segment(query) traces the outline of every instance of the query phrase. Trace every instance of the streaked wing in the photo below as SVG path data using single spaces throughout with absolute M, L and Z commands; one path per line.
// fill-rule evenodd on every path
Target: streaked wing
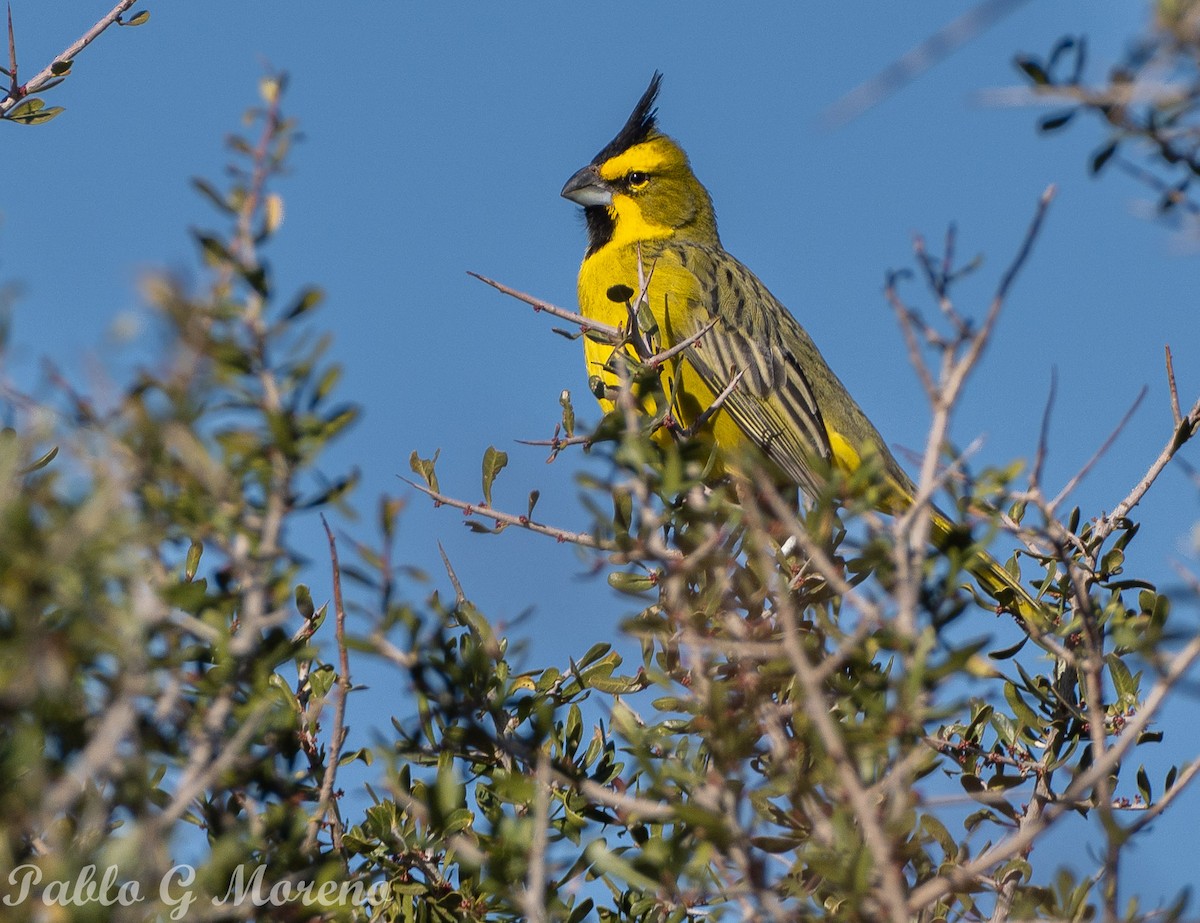
M 724 409 L 753 443 L 792 480 L 811 494 L 821 483 L 810 468 L 814 460 L 832 458 L 832 450 L 822 415 L 809 381 L 796 357 L 783 344 L 778 320 L 786 311 L 753 276 L 724 251 L 708 252 L 704 261 L 713 260 L 712 266 L 695 266 L 695 252 L 690 260 L 699 283 L 698 296 L 701 302 L 686 313 L 697 327 L 715 315 L 720 319 L 715 327 L 685 351 L 688 362 L 714 394 L 720 394 L 739 371 L 745 370 L 743 377 L 725 401 Z

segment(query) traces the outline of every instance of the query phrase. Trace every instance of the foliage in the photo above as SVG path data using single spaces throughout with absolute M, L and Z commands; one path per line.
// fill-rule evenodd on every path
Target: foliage
M 512 676 L 506 647 L 464 596 L 433 621 L 406 616 L 418 715 L 398 728 L 399 804 L 409 806 L 405 841 L 443 856 L 456 874 L 399 866 L 393 871 L 426 900 L 423 919 L 581 919 L 593 909 L 601 920 L 788 919 L 819 916 L 845 920 L 1018 918 L 1086 919 L 1115 897 L 1119 855 L 1191 778 L 1192 768 L 1169 767 L 1161 780 L 1128 766 L 1161 736 L 1147 728 L 1159 702 L 1200 653 L 1196 638 L 1176 648 L 1168 600 L 1149 583 L 1123 575 L 1124 555 L 1138 528 L 1123 515 L 1154 477 L 1118 505 L 1116 514 L 1085 522 L 1076 508 L 1060 524 L 1034 473 L 1024 489 L 1013 487 L 1016 470 L 970 473 L 957 457 L 940 477 L 965 519 L 961 544 L 944 552 L 925 552 L 920 511 L 887 523 L 872 515 L 884 485 L 877 469 L 838 481 L 800 517 L 769 481 L 722 486 L 709 483 L 707 447 L 679 432 L 663 445 L 670 418 L 647 419 L 627 400 L 583 440 L 609 459 L 613 476 L 588 485 L 597 525 L 585 539 L 616 566 L 609 583 L 644 603 L 621 627 L 641 644 L 641 660 L 632 672 L 606 643 L 592 647 L 567 666 Z M 930 383 L 937 438 L 960 384 L 980 350 L 1019 261 L 1003 275 L 989 320 L 978 329 L 952 309 L 951 291 L 963 272 L 918 247 L 918 265 L 945 317 L 948 334 L 930 327 L 898 296 L 899 274 L 888 289 L 913 342 L 938 344 L 922 377 Z M 998 530 L 1021 539 L 1037 577 L 1024 576 L 1046 601 L 1042 622 L 985 622 L 961 569 L 973 543 L 991 541 Z M 1074 815 L 1100 815 L 1106 852 L 1094 877 L 1069 868 L 1035 870 L 1027 853 L 1049 828 Z M 640 304 L 632 304 L 626 338 L 638 355 L 616 371 L 628 385 L 665 390 L 653 332 L 639 328 Z M 546 525 L 456 500 L 439 487 L 433 460 L 413 458 L 427 494 L 477 517 L 544 530 Z M 1163 463 L 1196 431 L 1200 402 L 1164 448 Z M 602 895 L 574 896 L 580 877 L 603 881 Z M 553 453 L 582 440 L 554 437 Z M 542 311 L 558 310 L 515 292 Z
M 277 232 L 282 206 L 266 186 L 286 157 L 295 128 L 279 111 L 280 80 L 263 81 L 264 106 L 249 115 L 258 137 L 234 140 L 233 185 L 222 193 L 204 184 L 228 230 L 196 233 L 209 281 L 195 292 L 164 276 L 148 280 L 145 294 L 160 318 L 163 350 L 155 366 L 143 368 L 111 403 L 100 404 L 56 375 L 61 406 L 45 406 L 8 388 L 9 413 L 18 421 L 0 443 L 0 522 L 7 551 L 0 559 L 0 772 L 4 779 L 0 827 L 0 865 L 46 881 L 77 879 L 89 865 L 120 868 L 153 906 L 160 881 L 182 855 L 204 854 L 196 868 L 196 895 L 224 895 L 233 867 L 266 865 L 267 882 L 345 877 L 344 865 L 309 845 L 316 833 L 326 753 L 316 734 L 333 678 L 310 641 L 325 615 L 296 580 L 302 562 L 286 541 L 285 524 L 305 511 L 330 508 L 354 478 L 321 479 L 314 465 L 323 447 L 356 418 L 357 410 L 332 399 L 338 371 L 323 358 L 329 340 L 307 326 L 321 293 L 311 288 L 289 296 L 278 288 L 258 250 Z

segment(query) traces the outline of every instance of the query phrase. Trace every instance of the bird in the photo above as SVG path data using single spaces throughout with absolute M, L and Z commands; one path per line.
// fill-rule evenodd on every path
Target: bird
M 664 365 L 664 381 L 670 383 L 669 413 L 675 424 L 716 445 L 719 475 L 727 469 L 752 481 L 757 470 L 777 484 L 794 487 L 810 498 L 819 494 L 835 469 L 850 475 L 869 461 L 881 469 L 884 486 L 878 505 L 881 511 L 896 515 L 914 503 L 915 486 L 879 433 L 819 351 L 808 332 L 754 274 L 721 246 L 711 194 L 695 175 L 683 147 L 659 130 L 655 106 L 663 76 L 657 71 L 619 133 L 565 183 L 561 196 L 583 207 L 588 241 L 578 277 L 578 301 L 584 319 L 626 330 L 639 301 L 648 309 L 662 349 L 687 344 Z M 964 562 L 967 570 L 1002 608 L 1024 619 L 1038 618 L 1042 610 L 1023 586 L 991 556 L 980 549 Z M 605 412 L 611 411 L 619 377 L 611 360 L 616 344 L 585 336 L 584 349 L 591 384 Z M 962 530 L 935 506 L 931 510 L 931 541 L 945 549 L 962 542 Z M 641 395 L 642 410 L 652 413 L 661 410 Z

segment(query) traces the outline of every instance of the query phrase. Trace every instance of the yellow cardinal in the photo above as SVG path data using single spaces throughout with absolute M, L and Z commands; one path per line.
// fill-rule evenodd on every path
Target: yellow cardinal
M 656 73 L 620 133 L 566 183 L 561 194 L 584 207 L 589 241 L 578 279 L 578 295 L 583 316 L 616 327 L 628 324 L 628 303 L 639 291 L 639 269 L 647 279 L 646 300 L 664 350 L 693 336 L 715 321 L 715 325 L 687 347 L 667 367 L 672 416 L 685 428 L 699 420 L 738 375 L 742 376 L 701 428 L 729 465 L 763 464 L 772 478 L 815 496 L 831 466 L 853 473 L 868 456 L 879 460 L 890 490 L 880 509 L 893 514 L 912 503 L 914 486 L 887 447 L 883 439 L 826 362 L 806 331 L 751 271 L 722 248 L 710 194 L 693 174 L 684 150 L 658 130 L 654 105 L 662 77 Z M 1024 618 L 1040 611 L 1026 590 L 992 558 L 981 552 L 967 566 L 986 591 Z M 609 363 L 613 345 L 584 339 L 588 372 L 614 388 L 617 382 Z M 953 524 L 936 509 L 932 521 L 933 542 L 943 547 L 952 543 Z

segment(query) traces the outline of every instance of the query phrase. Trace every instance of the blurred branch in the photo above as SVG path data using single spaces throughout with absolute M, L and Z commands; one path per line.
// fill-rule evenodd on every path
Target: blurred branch
M 321 520 L 328 541 L 332 574 L 335 621 L 335 635 L 339 661 L 337 684 L 338 693 L 334 710 L 334 722 L 328 746 L 327 762 L 322 780 L 317 808 L 310 820 L 304 843 L 304 849 L 310 850 L 315 846 L 318 833 L 326 816 L 332 812 L 331 839 L 335 849 L 342 850 L 343 825 L 334 795 L 334 787 L 346 737 L 345 718 L 348 697 L 351 689 L 350 670 L 345 631 L 345 609 L 342 597 L 341 572 L 335 538 L 323 514 Z
M 1008 15 L 1016 11 L 1027 0 L 984 0 L 928 37 L 874 76 L 844 95 L 824 111 L 820 119 L 827 129 L 841 128 L 894 94 L 964 45 L 970 42 Z

